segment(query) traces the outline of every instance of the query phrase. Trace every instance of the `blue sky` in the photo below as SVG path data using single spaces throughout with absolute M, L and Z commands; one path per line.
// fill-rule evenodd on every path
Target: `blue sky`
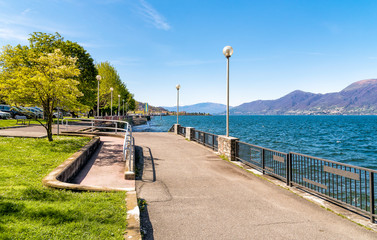
M 233 106 L 259 99 L 276 99 L 296 89 L 318 93 L 339 91 L 351 83 L 359 80 L 377 77 L 377 1 L 320 0 L 312 1 L 296 0 L 237 1 L 207 0 L 37 0 L 0 0 L 0 45 L 27 44 L 28 34 L 36 31 L 50 33 L 59 32 L 65 39 L 77 42 L 87 50 L 96 62 L 109 61 L 117 70 L 122 79 L 138 101 L 146 102 L 155 106 L 174 106 L 176 101 L 176 84 L 181 84 L 180 104 L 186 105 L 204 102 L 226 103 L 226 59 L 222 53 L 223 46 L 232 45 L 234 53 L 230 60 L 230 104 Z

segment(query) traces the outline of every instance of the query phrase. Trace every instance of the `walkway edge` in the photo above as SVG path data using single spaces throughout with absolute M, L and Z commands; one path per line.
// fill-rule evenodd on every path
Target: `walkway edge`
M 73 171 L 77 171 L 80 169 L 80 164 L 85 164 L 90 158 L 92 154 L 97 148 L 100 142 L 100 138 L 93 135 L 77 134 L 71 133 L 73 134 L 62 134 L 60 135 L 79 136 L 92 137 L 92 140 L 77 152 L 72 155 L 65 161 L 51 172 L 45 177 L 43 178 L 42 183 L 44 186 L 52 188 L 62 189 L 78 191 L 108 191 L 106 192 L 115 191 L 134 191 L 134 188 L 116 188 L 96 186 L 83 185 L 65 182 L 76 173 L 74 172 L 68 172 L 72 170 L 69 168 L 73 168 Z
M 128 192 L 127 193 L 126 201 L 127 213 L 127 229 L 125 234 L 124 237 L 126 239 L 141 240 L 142 239 L 140 231 L 140 211 L 138 206 L 137 195 L 136 191 L 130 191 Z

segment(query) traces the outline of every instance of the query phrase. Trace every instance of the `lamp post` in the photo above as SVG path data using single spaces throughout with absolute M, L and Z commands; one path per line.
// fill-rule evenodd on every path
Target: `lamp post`
M 179 94 L 180 84 L 178 84 L 176 85 L 177 93 L 177 124 L 179 124 Z
M 126 101 L 126 115 L 127 117 L 128 109 L 128 103 Z
M 120 95 L 118 95 L 118 117 L 120 117 Z
M 99 85 L 101 78 L 101 76 L 99 75 L 97 75 L 96 78 L 98 82 L 98 86 L 97 99 L 97 118 L 99 118 Z
M 227 59 L 227 103 L 226 120 L 226 136 L 229 137 L 229 59 L 233 53 L 233 48 L 230 46 L 225 46 L 223 49 L 223 53 Z
M 110 88 L 111 94 L 111 118 L 112 116 L 112 110 L 113 96 L 113 89 L 114 91 L 113 87 Z
M 124 102 L 125 100 L 123 98 L 122 102 L 123 100 L 123 118 L 124 116 Z

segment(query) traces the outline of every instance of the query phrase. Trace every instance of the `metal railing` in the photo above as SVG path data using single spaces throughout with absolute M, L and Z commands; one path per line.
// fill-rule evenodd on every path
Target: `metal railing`
M 186 135 L 186 128 L 179 125 L 178 126 L 178 134 L 185 137 Z
M 120 131 L 125 133 L 122 152 L 123 152 L 123 159 L 126 163 L 128 159 L 128 169 L 134 172 L 134 163 L 133 159 L 134 151 L 134 140 L 132 136 L 132 127 L 128 122 L 119 120 L 103 119 L 70 118 L 69 118 L 65 118 L 62 120 L 62 124 L 64 127 L 64 122 L 65 120 L 66 131 L 68 131 L 69 125 L 70 122 L 71 126 L 79 123 L 83 127 L 91 132 L 100 129 L 109 130 L 113 130 L 116 134 Z M 81 124 L 83 121 L 84 125 Z M 85 123 L 88 123 L 87 126 Z
M 341 205 L 365 214 L 370 217 L 371 222 L 374 223 L 377 216 L 376 211 L 377 201 L 377 184 L 376 180 L 377 172 L 376 170 L 364 168 L 302 154 L 292 152 L 286 153 L 239 141 L 236 141 L 235 151 L 236 159 L 252 167 L 261 172 L 272 176 L 285 182 L 290 186 L 295 186 L 317 194 Z M 197 142 L 218 151 L 218 136 L 214 134 L 203 132 L 192 128 L 192 139 Z M 178 133 L 182 135 L 180 129 L 178 127 Z
M 355 166 L 292 152 L 288 153 L 281 152 L 238 141 L 236 143 L 236 159 L 258 170 L 264 174 L 269 174 L 285 182 L 290 186 L 300 187 L 323 196 L 340 204 L 364 213 L 370 216 L 371 222 L 374 222 L 376 216 L 376 198 L 375 194 L 377 185 L 374 178 L 377 171 L 370 169 Z
M 287 154 L 285 153 L 254 145 L 238 141 L 236 141 L 236 159 L 250 166 L 251 166 L 260 171 L 264 174 L 267 173 L 276 177 L 283 181 L 287 181 Z
M 218 135 L 213 134 L 193 129 L 193 140 L 217 151 L 218 149 Z
M 130 124 L 126 121 L 117 120 L 105 119 L 97 119 L 77 118 L 64 118 L 62 121 L 62 125 L 66 127 L 66 131 L 68 131 L 69 125 L 70 124 L 74 125 L 80 122 L 80 123 L 84 122 L 88 122 L 88 125 L 83 125 L 81 126 L 86 126 L 86 129 L 92 131 L 100 129 L 109 130 L 114 130 L 116 134 L 118 131 L 125 132 L 127 127 Z

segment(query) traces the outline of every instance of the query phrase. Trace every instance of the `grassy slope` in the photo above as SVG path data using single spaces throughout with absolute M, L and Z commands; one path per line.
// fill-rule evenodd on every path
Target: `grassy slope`
M 125 193 L 106 193 L 76 192 L 48 189 L 42 186 L 41 182 L 42 178 L 90 140 L 86 138 L 66 137 L 54 137 L 55 141 L 51 143 L 44 139 L 0 138 L 0 239 L 123 239 L 123 233 L 126 228 L 126 212 L 124 208 Z

